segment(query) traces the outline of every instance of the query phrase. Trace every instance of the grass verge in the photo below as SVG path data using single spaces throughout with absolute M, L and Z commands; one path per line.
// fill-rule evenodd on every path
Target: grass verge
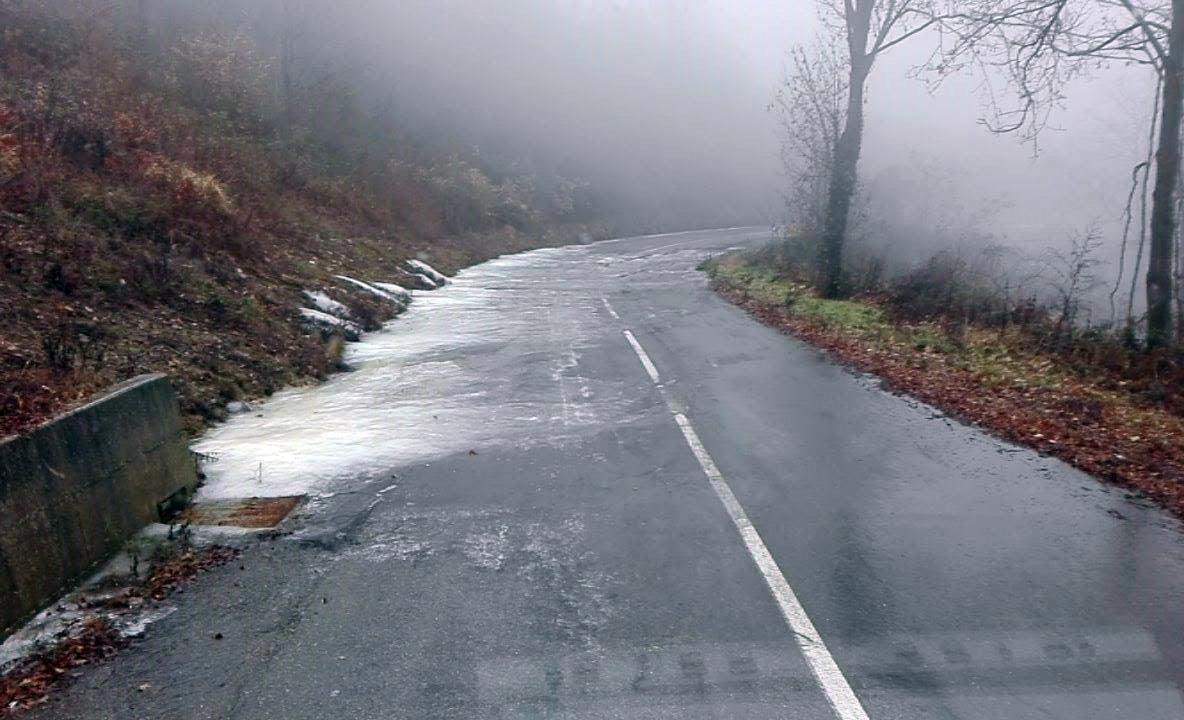
M 829 301 L 815 296 L 809 287 L 739 253 L 710 260 L 704 267 L 716 291 L 763 322 L 820 347 L 845 364 L 880 377 L 890 390 L 914 396 L 960 419 L 986 429 L 1004 439 L 1059 458 L 1103 480 L 1128 488 L 1132 496 L 1148 496 L 1184 518 L 1184 417 L 1174 411 L 1172 387 L 1163 397 L 1149 398 L 1139 385 L 1107 365 L 1091 364 L 1040 348 L 1032 339 L 1030 329 L 963 326 L 954 329 L 938 321 L 908 323 L 893 320 L 882 301 L 873 297 Z

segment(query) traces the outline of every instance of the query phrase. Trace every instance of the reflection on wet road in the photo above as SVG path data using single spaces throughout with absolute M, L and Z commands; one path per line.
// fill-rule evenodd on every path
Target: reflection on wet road
M 316 388 L 287 392 L 212 432 L 197 447 L 214 456 L 206 496 L 310 493 L 313 499 L 288 536 L 255 545 L 219 579 L 199 585 L 132 650 L 75 683 L 45 715 L 66 718 L 157 718 L 844 718 L 802 647 L 674 415 L 684 417 L 804 608 L 864 710 L 871 719 L 1184 719 L 1184 538 L 1176 521 L 1048 458 L 1006 445 L 833 365 L 816 351 L 755 323 L 711 293 L 694 267 L 710 253 L 763 240 L 765 232 L 749 229 L 638 238 L 518 255 L 466 270 L 445 290 L 417 295 L 412 311 L 350 350 L 355 369 Z

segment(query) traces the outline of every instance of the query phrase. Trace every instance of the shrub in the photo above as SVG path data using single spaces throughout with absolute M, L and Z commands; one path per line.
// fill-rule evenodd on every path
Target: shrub
M 101 190 L 93 185 L 78 188 L 76 197 L 71 199 L 72 208 L 81 220 L 108 235 L 130 239 L 144 238 L 149 239 L 163 236 L 167 227 L 167 220 L 161 208 L 153 207 L 151 199 L 136 195 L 130 189 L 106 182 L 106 190 Z
M 175 205 L 184 207 L 203 209 L 215 215 L 229 216 L 234 213 L 235 208 L 229 193 L 217 177 L 210 173 L 201 172 L 183 164 L 158 155 L 147 155 L 141 160 L 140 169 L 143 176 L 170 194 Z
M 990 323 L 1006 317 L 1008 308 L 992 287 L 958 253 L 944 251 L 936 254 L 920 266 L 902 275 L 888 284 L 886 297 L 888 306 L 894 318 L 906 321 L 915 321 L 951 318 L 959 322 L 974 321 Z
M 106 332 L 96 324 L 83 321 L 67 321 L 42 335 L 42 348 L 46 364 L 54 373 L 61 374 L 69 373 L 77 368 L 89 366 L 97 370 L 103 366 L 106 353 Z
M 748 254 L 749 262 L 753 265 L 768 269 L 782 277 L 813 285 L 817 279 L 818 238 L 810 234 L 791 235 L 753 250 Z
M 105 167 L 110 151 L 109 143 L 105 129 L 101 127 L 75 124 L 68 124 L 57 131 L 53 139 L 54 145 L 65 158 L 79 167 L 91 170 L 99 170 Z

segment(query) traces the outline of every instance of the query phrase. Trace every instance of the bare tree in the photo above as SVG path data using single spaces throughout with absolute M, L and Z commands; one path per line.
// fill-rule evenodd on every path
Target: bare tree
M 829 186 L 820 262 L 824 277 L 823 293 L 830 298 L 841 293 L 842 255 L 852 200 L 857 184 L 857 167 L 862 145 L 866 83 L 876 60 L 882 53 L 922 32 L 937 21 L 933 0 L 820 0 L 823 23 L 838 40 L 845 40 L 848 56 L 847 100 L 843 129 L 836 142 Z
M 1055 327 L 1055 339 L 1061 340 L 1078 324 L 1082 301 L 1086 295 L 1100 286 L 1101 282 L 1096 273 L 1096 268 L 1102 263 L 1095 257 L 1102 245 L 1100 229 L 1092 223 L 1084 232 L 1071 238 L 1070 247 L 1066 250 L 1051 248 L 1047 251 L 1046 265 L 1049 271 L 1045 278 L 1052 292 L 1059 314 Z
M 998 70 L 1014 85 L 1018 104 L 998 103 L 996 93 L 989 93 L 996 115 L 988 125 L 995 132 L 1021 131 L 1033 139 L 1048 121 L 1049 113 L 1061 103 L 1065 83 L 1097 66 L 1115 62 L 1146 65 L 1154 70 L 1159 80 L 1158 131 L 1155 143 L 1155 172 L 1149 228 L 1150 238 L 1146 282 L 1148 347 L 1158 347 L 1172 342 L 1172 260 L 1176 221 L 1175 196 L 1181 166 L 1180 141 L 1184 71 L 1184 0 L 951 0 L 951 10 L 938 19 L 946 43 L 933 58 L 933 66 L 942 74 L 973 64 L 993 75 Z
M 812 47 L 799 46 L 792 49 L 785 77 L 773 100 L 772 108 L 777 112 L 782 134 L 781 156 L 788 183 L 785 199 L 788 224 L 798 233 L 817 237 L 823 229 L 826 217 L 827 199 L 836 146 L 845 121 L 848 70 L 846 59 L 836 46 L 823 42 L 816 42 Z

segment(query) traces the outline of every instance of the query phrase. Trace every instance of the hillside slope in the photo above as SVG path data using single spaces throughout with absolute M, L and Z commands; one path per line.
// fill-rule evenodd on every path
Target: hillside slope
M 398 306 L 337 278 L 341 275 L 402 284 L 416 281 L 399 266 L 408 258 L 423 258 L 446 272 L 502 253 L 589 237 L 596 230 L 572 220 L 590 214 L 578 205 L 579 181 L 551 178 L 536 192 L 536 178 L 483 168 L 480 156 L 410 150 L 397 130 L 354 100 L 357 90 L 341 77 L 309 91 L 295 113 L 278 95 L 277 64 L 246 34 L 215 24 L 147 35 L 128 30 L 118 14 L 99 14 L 85 1 L 53 11 L 40 2 L 0 0 L 0 355 L 0 436 L 16 432 L 116 381 L 138 373 L 161 370 L 172 376 L 191 430 L 223 415 L 225 403 L 323 377 L 340 358 L 342 334 L 309 326 L 299 308 L 312 305 L 307 290 L 343 304 L 357 324 L 371 330 L 396 313 Z

